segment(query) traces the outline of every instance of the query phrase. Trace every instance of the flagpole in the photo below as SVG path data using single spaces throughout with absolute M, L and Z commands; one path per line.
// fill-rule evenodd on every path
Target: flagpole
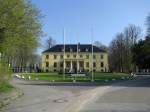
M 79 52 L 78 54 L 78 40 L 77 43 L 77 58 L 76 56 L 77 62 L 77 77 L 78 75 L 79 65 L 78 56 Z
M 64 48 L 63 53 L 63 78 L 65 81 L 65 27 L 63 30 L 63 42 L 64 45 L 63 48 L 64 46 L 63 50 Z
M 91 30 L 91 39 L 92 51 L 92 80 L 91 80 L 93 83 L 94 79 L 93 66 L 93 27 Z

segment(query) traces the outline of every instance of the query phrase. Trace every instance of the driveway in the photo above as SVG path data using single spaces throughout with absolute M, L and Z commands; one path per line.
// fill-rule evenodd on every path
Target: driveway
M 122 82 L 120 83 L 113 84 L 107 88 L 103 94 L 99 94 L 102 92 L 99 90 L 97 90 L 97 95 L 91 100 L 85 103 L 80 110 L 80 112 L 150 112 L 150 78 L 148 77 L 139 77 L 135 79 L 136 80 Z

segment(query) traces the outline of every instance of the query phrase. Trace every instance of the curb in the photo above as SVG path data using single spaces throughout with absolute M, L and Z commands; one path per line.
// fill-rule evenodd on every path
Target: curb
M 5 98 L 1 101 L 0 102 L 0 109 L 5 106 L 9 104 L 10 104 L 11 101 L 15 100 L 20 97 L 24 95 L 23 91 L 19 90 L 21 89 L 16 89 L 17 92 L 16 93 L 14 96 L 7 97 Z

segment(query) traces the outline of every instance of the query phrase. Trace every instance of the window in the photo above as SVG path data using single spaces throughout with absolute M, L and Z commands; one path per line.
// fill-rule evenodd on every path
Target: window
M 101 68 L 101 72 L 104 72 L 103 68 L 102 70 Z
M 60 67 L 63 67 L 63 62 L 61 62 L 60 65 Z
M 73 55 L 74 58 L 76 58 L 76 55 Z
M 96 72 L 96 69 L 93 69 L 93 72 Z
M 80 58 L 84 57 L 82 56 L 84 55 L 80 55 Z
M 71 57 L 69 56 L 71 55 L 67 55 L 67 58 Z
M 54 69 L 54 73 L 55 72 L 58 70 Z
M 86 72 L 89 72 L 89 69 L 86 69 Z
M 86 58 L 89 59 L 89 55 L 86 55 Z
M 79 61 L 79 67 L 82 67 L 80 68 L 84 67 L 84 62 L 83 61 Z
M 105 58 L 104 57 L 102 53 L 101 55 L 101 59 Z
M 96 67 L 96 62 L 93 62 L 93 67 Z
M 49 62 L 46 62 L 46 67 L 49 67 Z
M 104 67 L 104 63 L 102 61 L 101 63 L 101 67 Z
M 54 67 L 56 68 L 57 67 L 57 63 L 55 61 L 54 63 Z
M 60 55 L 60 58 L 63 59 L 63 55 Z
M 70 66 L 70 62 L 68 61 L 66 61 L 66 67 L 69 68 Z
M 54 55 L 54 59 L 57 59 L 57 55 Z
M 49 72 L 48 68 L 47 70 L 46 68 L 46 72 Z
M 89 62 L 86 62 L 86 67 L 89 67 Z
M 49 55 L 46 55 L 46 59 L 49 59 Z
M 93 55 L 93 59 L 96 59 L 96 55 Z

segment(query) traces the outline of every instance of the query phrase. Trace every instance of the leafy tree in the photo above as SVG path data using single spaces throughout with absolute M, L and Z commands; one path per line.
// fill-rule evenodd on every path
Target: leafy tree
M 139 69 L 150 69 L 150 38 L 148 37 L 146 37 L 145 40 L 141 40 L 136 44 L 132 47 L 133 57 L 133 62 L 135 62 Z
M 9 69 L 9 65 L 5 62 L 6 61 L 0 60 L 0 85 L 1 83 L 1 82 L 5 81 L 9 81 L 7 80 L 11 79 L 11 70 Z
M 150 15 L 148 15 L 147 18 L 146 22 L 147 28 L 147 37 L 146 35 L 145 40 L 141 40 L 132 47 L 133 56 L 132 60 L 136 65 L 139 69 L 150 69 Z
M 7 60 L 6 61 L 14 66 L 26 66 L 27 62 L 28 62 L 31 55 L 34 54 L 35 49 L 38 47 L 39 43 L 39 37 L 40 37 L 42 33 L 41 28 L 41 17 L 42 17 L 39 10 L 34 6 L 33 6 L 31 2 L 26 0 L 0 0 L 0 24 L 0 53 L 1 51 L 3 55 L 3 59 Z

